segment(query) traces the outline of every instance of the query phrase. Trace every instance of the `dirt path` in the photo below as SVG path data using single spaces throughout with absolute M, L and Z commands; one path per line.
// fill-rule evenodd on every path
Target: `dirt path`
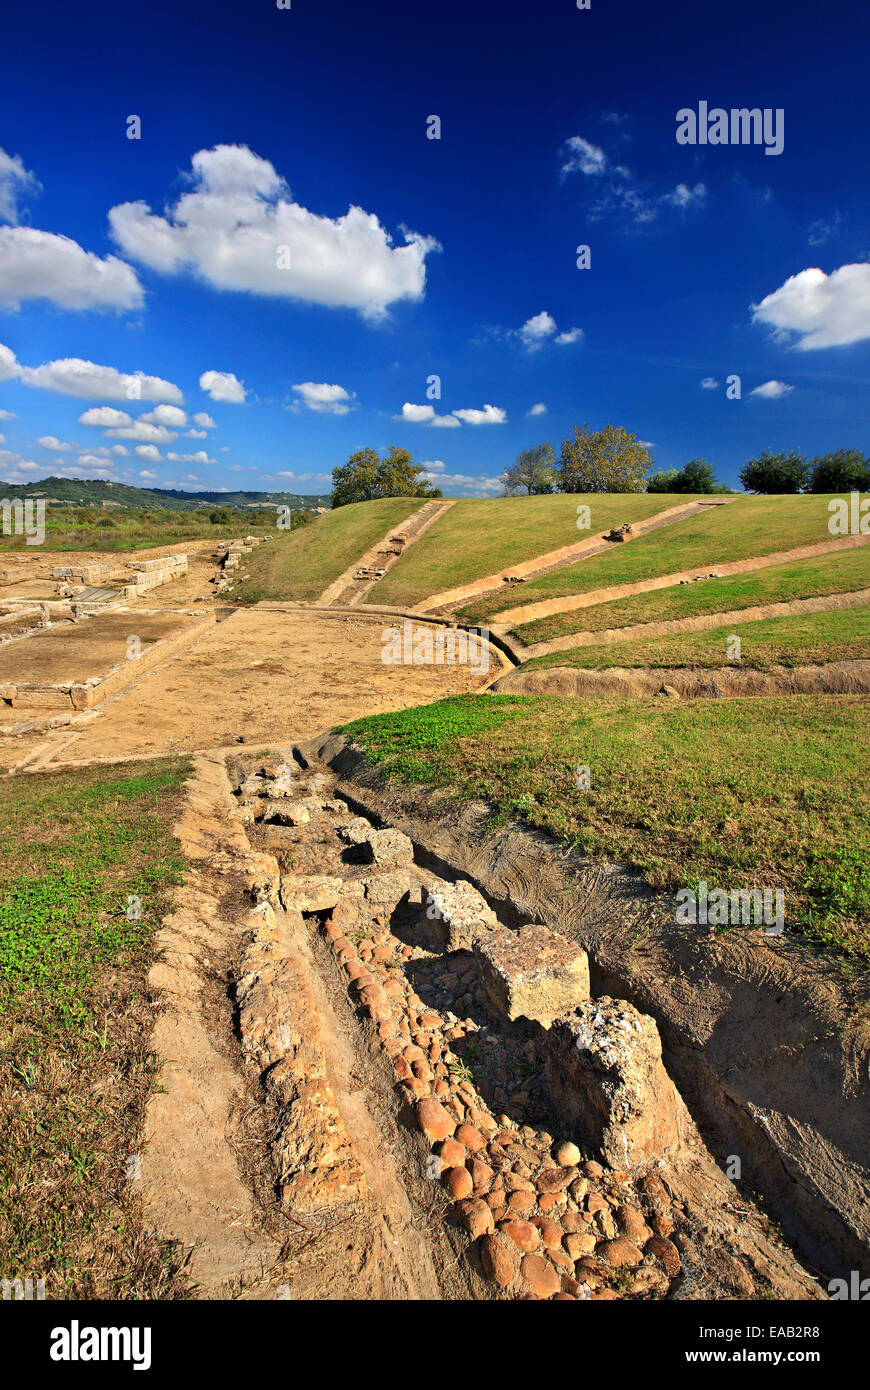
M 384 1069 L 373 1067 L 365 1039 L 357 1036 L 355 1021 L 327 985 L 328 974 L 314 958 L 300 916 L 273 909 L 270 927 L 251 903 L 278 863 L 252 845 L 238 816 L 224 758 L 220 753 L 198 756 L 187 789 L 186 804 L 175 830 L 189 867 L 157 939 L 158 956 L 148 979 L 161 1004 L 151 1038 L 160 1078 L 148 1104 L 138 1164 L 147 1219 L 162 1237 L 178 1242 L 187 1255 L 186 1268 L 197 1298 L 384 1300 L 402 1302 L 467 1296 L 468 1284 L 452 1275 L 449 1243 L 429 1241 L 428 1223 L 402 1178 L 402 1145 Z M 276 1141 L 289 1124 L 314 1196 L 300 1211 L 277 1199 Z M 338 1130 L 362 1177 L 361 1192 L 328 1180 L 329 1157 Z M 271 1080 L 285 1067 L 301 1069 L 302 1090 L 288 1109 Z M 307 1051 L 281 1043 L 285 1032 Z M 318 1104 L 306 1103 L 319 1084 Z
M 531 645 L 522 649 L 523 662 L 555 652 L 602 644 L 607 645 L 616 644 L 636 639 L 728 626 L 766 619 L 864 606 L 870 602 L 870 589 L 864 589 L 856 592 L 775 603 L 737 610 L 699 615 L 695 617 L 634 625 L 623 628 L 581 633 Z
M 380 568 L 387 572 L 414 542 L 453 505 L 453 500 L 429 502 L 401 522 L 393 526 L 359 558 L 332 582 L 316 602 L 317 606 L 327 607 L 333 604 L 359 604 L 377 580 L 375 577 L 359 581 L 354 580 L 358 571 L 371 568 Z M 390 546 L 391 538 L 399 534 L 407 538 L 404 546 L 389 554 L 382 553 Z
M 613 543 L 603 541 L 602 537 L 595 536 L 558 549 L 486 576 L 472 583 L 429 596 L 417 605 L 417 611 L 432 613 L 454 608 L 471 598 L 500 590 L 507 576 L 530 578 L 561 568 L 594 554 L 602 553 L 611 548 Z M 625 538 L 624 544 L 664 525 L 669 525 L 697 514 L 708 506 L 727 505 L 726 499 L 719 499 L 715 502 L 693 502 L 666 509 L 634 524 L 632 536 Z
M 556 614 L 594 606 L 606 602 L 677 585 L 684 581 L 708 578 L 709 570 L 702 567 L 690 569 L 631 583 L 601 588 L 574 595 L 522 605 L 493 614 L 493 623 L 513 627 Z M 870 537 L 858 535 L 826 541 L 811 545 L 716 565 L 716 573 L 719 578 L 743 573 L 870 544 Z

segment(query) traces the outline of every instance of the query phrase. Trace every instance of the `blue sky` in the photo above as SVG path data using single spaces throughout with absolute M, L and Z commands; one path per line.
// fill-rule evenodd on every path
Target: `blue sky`
M 647 4 L 550 0 L 534 5 L 446 0 L 430 8 L 377 0 L 293 0 L 289 11 L 270 3 L 111 5 L 15 7 L 5 15 L 0 133 L 0 478 L 27 482 L 56 472 L 157 486 L 328 491 L 331 469 L 360 446 L 406 445 L 450 494 L 493 495 L 498 475 L 522 447 L 550 438 L 556 449 L 575 423 L 621 424 L 649 443 L 661 468 L 704 455 L 727 483 L 761 448 L 870 449 L 870 215 L 866 62 L 870 23 L 863 3 Z M 709 108 L 782 110 L 783 151 L 767 155 L 765 143 L 678 144 L 678 111 Z M 577 269 L 577 246 L 590 246 L 591 268 Z M 739 375 L 741 399 L 726 399 L 726 381 Z M 129 116 L 141 118 L 141 139 L 127 139 Z M 441 139 L 427 139 L 428 117 L 440 117 Z

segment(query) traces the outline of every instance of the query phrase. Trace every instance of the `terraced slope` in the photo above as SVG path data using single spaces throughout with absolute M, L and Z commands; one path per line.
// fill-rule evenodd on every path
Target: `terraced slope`
M 667 508 L 697 499 L 659 494 L 562 494 L 547 496 L 457 501 L 371 590 L 367 602 L 414 608 L 429 596 L 478 579 L 611 529 L 627 521 L 639 521 Z M 577 506 L 588 505 L 591 511 L 591 529 L 578 530 Z M 499 607 L 507 602 L 499 595 Z M 519 589 L 524 595 L 530 584 Z
M 727 505 L 634 541 L 523 584 L 521 594 L 523 604 L 586 592 L 611 585 L 631 583 L 696 567 L 712 569 L 721 563 L 831 540 L 827 495 L 799 496 L 737 497 Z M 517 597 L 508 603 L 499 594 L 476 601 L 459 610 L 462 620 L 479 624 L 498 619 L 496 614 L 516 606 Z
M 870 543 L 819 556 L 746 573 L 692 583 L 677 583 L 671 588 L 627 596 L 518 624 L 511 628 L 526 646 L 580 632 L 598 632 L 640 623 L 669 621 L 777 602 L 785 602 L 858 590 L 870 586 L 870 547 Z
M 254 603 L 262 600 L 312 602 L 339 576 L 389 530 L 423 507 L 427 499 L 406 498 L 385 499 L 349 505 L 324 514 L 305 527 L 291 533 L 276 533 L 276 538 L 247 557 L 248 576 L 234 588 L 233 597 L 236 602 Z
M 800 613 L 754 621 L 732 622 L 698 631 L 663 634 L 560 649 L 532 658 L 522 670 L 549 667 L 580 667 L 590 669 L 653 667 L 728 667 L 728 639 L 736 635 L 740 640 L 740 667 L 764 670 L 776 665 L 819 664 L 870 657 L 870 606 L 864 605 L 835 611 Z

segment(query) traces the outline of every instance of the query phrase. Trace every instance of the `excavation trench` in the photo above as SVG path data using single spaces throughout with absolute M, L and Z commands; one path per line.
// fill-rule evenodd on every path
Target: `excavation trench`
M 343 1040 L 324 1069 L 310 1048 L 293 1055 L 297 1078 L 289 1094 L 272 1049 L 277 1016 L 294 1037 L 294 999 L 309 988 L 300 978 L 285 980 L 282 996 L 257 995 L 269 976 L 269 957 L 255 952 L 244 960 L 242 1027 L 282 1104 L 287 1128 L 276 1153 L 282 1202 L 303 1215 L 335 1191 L 354 1188 L 358 1201 L 385 1200 L 363 1150 L 392 1153 L 411 1202 L 408 1208 L 392 1186 L 393 1231 L 414 1229 L 409 1211 L 422 1212 L 440 1296 L 568 1298 L 659 1297 L 819 1297 L 818 1287 L 784 1248 L 761 1216 L 717 1167 L 661 1064 L 655 1025 L 618 998 L 588 1001 L 588 985 L 576 995 L 577 1021 L 621 1018 L 620 1028 L 653 1030 L 650 1113 L 605 1123 L 597 1140 L 575 1147 L 591 1113 L 576 1104 L 574 1049 L 564 1050 L 564 1000 L 545 1018 L 528 1005 L 505 1014 L 477 945 L 431 924 L 428 906 L 470 892 L 496 939 L 513 947 L 529 929 L 511 930 L 529 915 L 513 892 L 484 899 L 455 881 L 463 866 L 434 847 L 428 834 L 411 841 L 394 829 L 398 818 L 372 810 L 368 793 L 310 760 L 311 746 L 296 751 L 296 761 L 233 759 L 238 815 L 246 822 L 254 851 L 267 864 L 252 884 L 265 924 L 277 900 L 293 923 L 293 954 L 306 957 L 316 1020 L 305 1023 L 304 1035 Z M 300 1140 L 301 1118 L 323 1076 L 334 1094 L 318 1093 L 319 1136 L 314 1146 Z M 555 951 L 580 966 L 586 951 L 563 942 Z M 445 1246 L 456 1250 L 453 1288 L 446 1284 Z M 543 954 L 561 940 L 541 927 Z M 534 955 L 532 977 L 538 990 L 541 957 Z M 392 1120 L 371 1120 L 384 1105 Z M 364 802 L 372 815 L 356 815 Z
M 546 838 L 513 828 L 485 837 L 485 808 L 454 807 L 378 783 L 338 735 L 297 747 L 201 758 L 179 834 L 196 867 L 163 934 L 154 982 L 166 999 L 154 1046 L 165 1065 L 166 1090 L 150 1105 L 143 1175 L 155 1226 L 193 1248 L 192 1271 L 205 1295 L 345 1299 L 819 1298 L 824 1294 L 750 1196 L 763 1188 L 787 1236 L 822 1275 L 861 1267 L 865 1128 L 856 1037 L 850 1055 L 853 1095 L 836 1103 L 836 1052 L 825 1041 L 822 1003 L 836 1003 L 793 976 L 787 998 L 788 960 L 767 960 L 751 936 L 715 945 L 725 959 L 648 927 L 653 898 L 625 873 L 570 861 Z M 761 1054 L 747 1067 L 736 1051 L 751 1019 Z M 231 986 L 222 1003 L 207 981 L 225 969 Z M 736 1155 L 745 1167 L 737 1186 L 722 1171 Z M 818 1036 L 815 1049 L 796 1045 L 809 1020 Z M 640 951 L 631 942 L 644 920 L 649 930 Z
M 848 694 L 870 692 L 870 659 L 849 659 L 819 665 L 775 666 L 766 671 L 735 667 L 705 668 L 625 668 L 616 666 L 603 670 L 562 667 L 528 670 L 520 668 L 500 676 L 489 688 L 498 693 L 535 696 L 548 695 L 567 697 L 647 697 L 661 694 L 689 698 L 711 698 L 805 694 Z
M 870 1101 L 868 1040 L 848 985 L 817 956 L 786 938 L 767 939 L 761 931 L 734 929 L 723 935 L 682 933 L 675 925 L 671 905 L 622 867 L 588 862 L 542 835 L 517 826 L 490 831 L 485 805 L 451 802 L 446 793 L 392 784 L 365 767 L 362 756 L 333 734 L 304 746 L 305 757 L 319 758 L 339 775 L 337 793 L 372 820 L 404 831 L 414 843 L 417 861 L 429 872 L 466 879 L 482 892 L 505 923 L 541 922 L 588 950 L 593 992 L 625 999 L 658 1023 L 668 1069 L 716 1161 L 725 1168 L 739 1160 L 741 1193 L 758 1191 L 794 1249 L 825 1280 L 868 1268 L 870 1229 Z

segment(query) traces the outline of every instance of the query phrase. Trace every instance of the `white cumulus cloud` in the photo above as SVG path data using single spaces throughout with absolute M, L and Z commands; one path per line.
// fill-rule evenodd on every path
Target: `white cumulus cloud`
M 545 403 L 539 402 L 540 403 L 533 404 L 527 413 L 527 416 L 531 417 L 540 416 L 548 413 L 548 409 Z
M 246 397 L 246 390 L 243 383 L 232 373 L 228 373 L 209 370 L 201 375 L 199 381 L 200 388 L 208 394 L 215 401 L 227 403 L 243 403 Z
M 20 157 L 10 155 L 0 148 L 0 219 L 16 225 L 19 217 L 19 200 L 29 193 L 36 193 L 40 191 L 39 182 L 31 172 L 26 169 Z
M 205 464 L 213 464 L 217 461 L 208 456 L 206 451 L 201 450 L 191 454 L 181 454 L 169 452 L 167 456 L 172 462 L 179 462 Z M 188 475 L 188 481 L 198 481 L 192 475 Z
M 84 412 L 79 418 L 79 423 L 83 425 L 102 428 L 107 428 L 132 424 L 132 418 L 128 413 L 113 407 L 93 407 Z
M 187 425 L 187 413 L 176 405 L 158 404 L 153 410 L 141 415 L 139 419 L 146 422 L 180 429 Z
M 136 456 L 148 461 L 159 461 L 162 457 L 155 445 L 138 445 L 135 449 Z
M 166 443 L 174 441 L 177 437 L 177 432 L 170 430 L 166 427 L 137 420 L 128 425 L 107 429 L 107 437 L 152 443 Z
M 717 379 L 711 376 L 707 376 L 701 380 L 700 385 L 703 390 L 714 390 L 718 388 L 719 383 Z
M 752 307 L 753 319 L 771 326 L 777 339 L 786 340 L 794 335 L 794 347 L 804 350 L 848 345 L 870 337 L 870 263 L 856 263 L 841 266 L 829 275 L 819 268 L 808 268 L 789 278 L 776 290 Z
M 482 409 L 467 409 L 457 410 L 453 412 L 456 417 L 465 423 L 472 425 L 497 424 L 506 422 L 506 413 L 504 409 L 485 403 Z
M 291 387 L 299 395 L 308 409 L 319 413 L 346 414 L 353 408 L 352 404 L 355 394 L 338 385 L 332 385 L 325 383 L 304 382 Z
M 557 321 L 544 309 L 540 313 L 528 319 L 516 333 L 519 338 L 528 351 L 536 351 L 551 340 L 560 346 L 573 344 L 583 336 L 583 330 L 576 328 L 557 333 Z
M 42 447 L 55 452 L 64 452 L 69 450 L 73 447 L 71 444 L 60 441 L 56 436 L 43 436 L 38 439 L 38 442 Z
M 18 367 L 17 374 L 24 384 L 84 399 L 101 400 L 169 400 L 180 401 L 184 398 L 178 387 L 167 381 L 141 373 L 124 374 L 111 367 L 103 366 L 78 358 L 57 359 L 36 368 Z
M 454 428 L 459 426 L 459 421 L 452 415 L 437 415 L 433 406 L 406 402 L 402 406 L 401 414 L 395 418 L 411 423 L 425 424 L 434 427 L 443 427 Z
M 777 380 L 770 380 L 753 389 L 750 393 L 751 396 L 757 396 L 763 399 L 778 399 L 790 393 L 794 388 L 790 385 Z
M 143 290 L 133 269 L 123 261 L 111 255 L 103 259 L 85 249 L 68 237 L 27 227 L 2 227 L 0 231 L 0 306 L 15 311 L 23 301 L 46 300 L 58 307 L 69 310 L 107 310 L 122 311 L 138 308 L 143 302 Z
M 163 216 L 155 215 L 144 201 L 123 203 L 108 213 L 113 236 L 124 254 L 164 274 L 194 273 L 213 287 L 355 309 L 370 319 L 383 318 L 391 304 L 404 299 L 419 300 L 424 295 L 426 255 L 438 248 L 435 240 L 403 228 L 404 245 L 396 246 L 376 216 L 352 204 L 344 215 L 334 219 L 314 213 L 292 200 L 291 192 L 272 164 L 243 145 L 221 145 L 193 154 L 192 188 Z

